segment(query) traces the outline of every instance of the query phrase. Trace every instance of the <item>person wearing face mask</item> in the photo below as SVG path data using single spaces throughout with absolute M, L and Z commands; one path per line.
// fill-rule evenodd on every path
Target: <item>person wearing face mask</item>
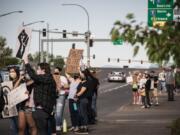
M 33 117 L 35 121 L 37 127 L 37 131 L 39 135 L 48 135 L 48 121 L 53 111 L 53 107 L 55 106 L 56 102 L 56 84 L 53 77 L 51 73 L 50 67 L 48 63 L 39 63 L 38 66 L 37 73 L 34 71 L 28 62 L 28 56 L 24 57 L 24 61 L 26 70 L 30 77 L 34 82 L 34 96 L 35 110 L 33 113 Z
M 16 86 L 17 88 L 17 83 L 19 79 L 20 75 L 20 72 L 18 67 L 12 66 L 14 67 L 10 67 L 8 68 L 10 81 L 12 81 L 14 89 Z M 10 134 L 13 135 L 18 135 L 18 116 L 12 116 L 14 117 L 10 117 Z
M 75 96 L 74 99 L 76 102 L 77 100 L 79 111 L 79 117 L 80 129 L 74 133 L 77 134 L 88 134 L 88 100 L 89 94 L 88 89 L 89 91 L 88 86 L 87 77 L 85 73 L 86 72 L 80 72 L 81 77 L 81 81 L 77 87 L 77 91 Z
M 18 115 L 18 134 L 21 135 L 29 135 L 29 132 L 30 130 L 32 135 L 36 135 L 37 134 L 35 123 L 32 117 L 32 113 L 31 108 L 27 105 L 29 104 L 27 104 L 29 100 L 26 100 L 22 102 L 17 105 Z M 13 84 L 13 89 L 17 88 L 20 84 L 25 83 L 26 83 L 28 92 L 27 90 L 26 94 L 30 94 L 32 89 L 31 85 L 32 83 L 32 81 L 26 80 L 23 73 L 22 75 L 17 67 L 12 67 L 10 68 L 9 69 L 10 80 L 12 80 Z M 15 124 L 16 120 L 14 117 L 13 120 L 14 123 L 12 127 L 15 129 Z M 28 126 L 29 128 L 29 129 L 27 128 Z M 26 124 L 27 122 L 27 126 Z

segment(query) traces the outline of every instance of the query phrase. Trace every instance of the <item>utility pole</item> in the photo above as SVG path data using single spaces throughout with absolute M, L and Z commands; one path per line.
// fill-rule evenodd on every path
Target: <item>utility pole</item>
M 47 52 L 46 56 L 47 54 L 46 59 L 47 64 L 49 61 L 49 55 L 48 57 L 49 53 L 49 42 L 47 42 Z M 47 22 L 47 40 L 49 40 L 49 24 Z

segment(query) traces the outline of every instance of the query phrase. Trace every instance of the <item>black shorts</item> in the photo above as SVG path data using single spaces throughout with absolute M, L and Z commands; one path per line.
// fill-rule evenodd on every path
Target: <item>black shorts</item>
M 137 89 L 132 88 L 133 93 L 134 92 L 137 92 L 139 90 Z

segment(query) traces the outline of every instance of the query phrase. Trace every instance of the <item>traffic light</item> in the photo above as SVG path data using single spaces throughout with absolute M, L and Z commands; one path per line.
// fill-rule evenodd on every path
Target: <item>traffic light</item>
M 75 49 L 75 43 L 72 44 L 72 49 Z
M 63 30 L 63 38 L 66 38 L 66 30 Z
M 110 62 L 110 58 L 108 58 L 108 62 Z
M 89 42 L 89 46 L 92 47 L 93 47 L 93 39 L 90 39 Z
M 141 60 L 141 64 L 143 64 L 143 60 Z
M 44 28 L 43 27 L 42 32 L 43 37 L 46 37 L 46 29 Z
M 95 59 L 95 53 L 93 56 L 93 59 Z
M 117 60 L 118 64 L 120 61 L 119 57 Z
M 128 62 L 131 63 L 131 59 L 129 59 Z

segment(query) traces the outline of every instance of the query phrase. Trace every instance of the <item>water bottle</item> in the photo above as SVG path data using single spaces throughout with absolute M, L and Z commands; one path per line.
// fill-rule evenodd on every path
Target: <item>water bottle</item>
M 67 133 L 67 123 L 65 118 L 63 121 L 63 133 Z
M 76 112 L 77 110 L 77 104 L 75 103 L 73 103 L 73 107 Z

